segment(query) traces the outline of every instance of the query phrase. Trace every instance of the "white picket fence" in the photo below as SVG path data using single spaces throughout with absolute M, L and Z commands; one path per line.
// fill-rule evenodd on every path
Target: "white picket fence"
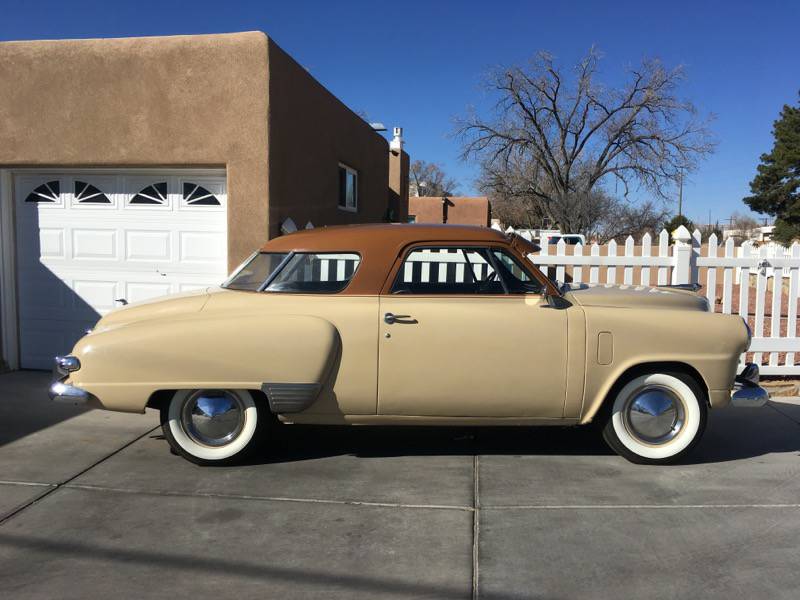
M 736 248 L 732 238 L 720 245 L 715 234 L 710 236 L 704 246 L 699 230 L 691 234 L 683 226 L 675 232 L 671 244 L 669 234 L 663 230 L 654 249 L 649 233 L 642 237 L 637 255 L 635 240 L 629 236 L 621 247 L 613 240 L 603 247 L 595 243 L 586 248 L 580 245 L 568 246 L 562 240 L 555 246 L 543 245 L 539 253 L 530 255 L 531 260 L 550 275 L 563 282 L 569 269 L 573 282 L 638 286 L 695 283 L 703 285 L 701 292 L 718 312 L 729 314 L 734 313 L 734 299 L 738 300 L 735 312 L 748 320 L 754 333 L 751 346 L 752 360 L 760 365 L 762 374 L 781 375 L 800 375 L 800 364 L 795 364 L 795 358 L 800 359 L 800 341 L 797 337 L 798 295 L 800 280 L 800 244 L 795 243 L 789 249 L 774 243 L 756 247 L 748 241 Z M 601 269 L 606 273 L 601 282 Z

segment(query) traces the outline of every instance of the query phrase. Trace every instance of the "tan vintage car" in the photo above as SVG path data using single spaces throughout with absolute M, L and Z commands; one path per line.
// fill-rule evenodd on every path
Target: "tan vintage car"
M 309 424 L 522 426 L 600 423 L 606 442 L 621 455 L 638 463 L 665 463 L 681 458 L 701 438 L 710 408 L 763 405 L 769 396 L 758 384 L 758 366 L 750 364 L 737 376 L 740 355 L 749 348 L 750 330 L 741 317 L 711 313 L 705 300 L 689 290 L 664 287 L 557 285 L 527 259 L 535 247 L 523 239 L 485 228 L 383 224 L 324 228 L 296 233 L 270 241 L 241 265 L 221 287 L 125 306 L 105 316 L 77 343 L 71 355 L 57 358 L 50 397 L 116 411 L 143 412 L 148 407 L 160 410 L 163 431 L 173 450 L 196 464 L 232 463 L 268 439 L 278 423 Z

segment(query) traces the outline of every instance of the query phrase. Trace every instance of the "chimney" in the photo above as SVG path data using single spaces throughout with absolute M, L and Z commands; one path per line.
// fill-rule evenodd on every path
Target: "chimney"
M 393 127 L 394 136 L 389 145 L 390 151 L 388 157 L 389 162 L 388 203 L 387 220 L 395 222 L 405 223 L 408 218 L 409 174 L 409 155 L 403 150 L 402 127 Z
M 390 150 L 394 153 L 398 153 L 402 152 L 403 148 L 403 142 L 402 135 L 403 131 L 402 127 L 393 127 L 393 138 L 390 143 Z

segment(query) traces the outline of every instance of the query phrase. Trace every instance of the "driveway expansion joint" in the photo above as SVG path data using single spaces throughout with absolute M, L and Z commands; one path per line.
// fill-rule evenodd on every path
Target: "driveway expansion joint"
M 479 457 L 476 453 L 473 457 L 473 523 L 472 558 L 472 570 L 473 574 L 472 581 L 472 600 L 477 600 L 479 593 L 479 551 L 480 529 L 480 485 L 479 476 L 480 470 Z
M 109 459 L 116 455 L 133 444 L 147 436 L 161 426 L 156 426 L 146 431 L 93 463 L 75 474 L 55 484 L 42 484 L 48 486 L 46 490 L 39 494 L 29 501 L 5 514 L 0 519 L 0 526 L 1 526 L 28 508 L 36 504 L 82 475 Z
M 473 512 L 475 508 L 471 506 L 388 502 L 341 499 L 343 500 L 331 499 L 304 498 L 239 494 L 230 494 L 211 492 L 184 492 L 111 487 L 71 483 L 61 486 L 70 489 L 138 495 L 145 495 L 163 497 L 212 498 L 269 502 L 283 502 L 374 507 L 385 508 L 442 510 Z

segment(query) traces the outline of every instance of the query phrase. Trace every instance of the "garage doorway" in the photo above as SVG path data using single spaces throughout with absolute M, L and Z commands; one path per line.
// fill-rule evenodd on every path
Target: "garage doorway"
M 20 170 L 12 173 L 15 230 L 14 263 L 16 274 L 17 324 L 20 368 L 48 369 L 52 363 L 52 357 L 69 351 L 76 340 L 102 316 L 125 301 L 135 302 L 173 293 L 186 292 L 220 284 L 227 276 L 227 195 L 225 171 L 177 170 Z

